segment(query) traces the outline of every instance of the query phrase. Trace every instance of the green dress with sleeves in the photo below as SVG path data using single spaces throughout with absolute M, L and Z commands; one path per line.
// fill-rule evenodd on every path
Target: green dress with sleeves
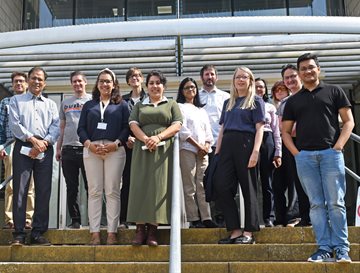
M 167 139 L 163 139 L 165 145 L 157 148 L 156 151 L 142 150 L 144 143 L 136 139 L 133 149 L 131 167 L 129 197 L 127 217 L 127 222 L 138 222 L 168 224 L 170 223 L 173 158 L 173 147 L 174 137 Z M 151 136 L 156 135 L 162 132 L 174 122 L 182 122 L 182 114 L 176 101 L 170 99 L 161 102 L 156 106 L 143 102 L 135 105 L 130 115 L 129 122 L 136 121 L 140 127 L 147 136 Z

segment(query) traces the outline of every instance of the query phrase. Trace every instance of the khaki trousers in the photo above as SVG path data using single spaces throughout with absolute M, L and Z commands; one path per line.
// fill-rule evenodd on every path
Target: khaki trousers
M 104 156 L 99 156 L 84 148 L 84 162 L 86 174 L 88 182 L 88 207 L 89 227 L 91 233 L 100 231 L 100 227 L 101 217 L 103 192 L 105 191 L 107 220 L 108 227 L 107 228 L 108 232 L 117 232 L 120 212 L 120 194 L 122 181 L 121 179 L 126 159 L 125 147 L 119 147 L 119 149 Z M 92 143 L 101 143 L 105 144 L 111 141 L 103 140 L 101 141 L 95 141 Z
M 13 223 L 13 182 L 11 181 L 6 185 L 5 192 L 5 205 L 4 203 L 5 211 L 5 224 L 9 223 Z M 26 216 L 26 222 L 32 223 L 32 219 L 34 212 L 34 200 L 35 196 L 34 185 L 33 177 L 31 177 L 31 181 L 30 181 L 27 199 Z M 12 164 L 13 164 L 12 160 L 13 144 L 11 146 L 11 151 L 8 156 L 7 156 L 3 159 L 5 170 L 4 177 L 5 179 L 11 176 L 12 176 Z
M 208 165 L 208 156 L 201 158 L 193 152 L 186 150 L 182 149 L 180 152 L 180 164 L 183 184 L 185 204 L 187 219 L 188 222 L 196 221 L 201 219 L 202 221 L 211 219 L 210 207 L 208 202 L 206 202 L 205 197 L 205 193 L 203 181 L 205 171 Z

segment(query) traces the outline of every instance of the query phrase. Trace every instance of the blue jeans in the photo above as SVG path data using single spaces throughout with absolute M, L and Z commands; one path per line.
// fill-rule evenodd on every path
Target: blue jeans
M 345 203 L 344 198 L 346 190 L 345 187 L 345 177 L 344 160 L 342 152 L 330 148 L 325 150 L 309 151 L 302 150 L 295 157 L 298 175 L 305 192 L 308 195 L 310 203 L 310 216 L 317 243 L 319 248 L 331 252 L 337 249 L 349 250 L 348 231 L 347 227 Z

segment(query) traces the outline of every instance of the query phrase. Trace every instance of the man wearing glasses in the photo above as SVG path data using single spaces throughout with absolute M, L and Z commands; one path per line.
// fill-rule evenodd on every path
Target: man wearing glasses
M 10 113 L 9 118 L 11 130 L 16 139 L 13 154 L 13 188 L 14 192 L 13 207 L 13 211 L 15 231 L 13 235 L 12 245 L 24 245 L 26 234 L 24 231 L 25 223 L 25 217 L 26 199 L 31 175 L 33 175 L 35 190 L 35 207 L 32 226 L 30 243 L 40 245 L 50 245 L 50 242 L 42 235 L 48 230 L 49 214 L 49 204 L 51 192 L 53 157 L 53 145 L 57 140 L 59 136 L 59 117 L 57 107 L 54 101 L 44 97 L 42 93 L 46 85 L 47 74 L 43 68 L 35 67 L 28 72 L 28 92 L 24 94 L 12 97 L 10 101 Z
M 309 199 L 311 207 L 310 215 L 317 244 L 319 249 L 307 259 L 311 262 L 333 261 L 333 250 L 337 262 L 347 263 L 352 261 L 348 255 L 349 249 L 348 234 L 344 196 L 346 191 L 345 186 L 345 176 L 344 159 L 342 151 L 354 127 L 354 122 L 351 110 L 351 105 L 344 92 L 339 86 L 324 83 L 319 79 L 320 71 L 320 66 L 316 55 L 307 52 L 298 58 L 297 65 L 299 76 L 303 82 L 303 87 L 297 94 L 289 98 L 284 110 L 282 131 L 283 141 L 295 158 L 297 169 L 301 183 Z M 291 136 L 291 132 L 296 121 L 296 145 Z M 340 129 L 338 117 L 340 114 L 343 124 L 342 131 Z

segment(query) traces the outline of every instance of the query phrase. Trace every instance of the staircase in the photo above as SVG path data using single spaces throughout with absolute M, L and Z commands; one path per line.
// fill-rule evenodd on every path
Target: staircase
M 310 263 L 305 261 L 316 249 L 311 228 L 267 228 L 255 233 L 256 245 L 218 245 L 216 241 L 228 235 L 225 229 L 182 229 L 182 273 L 360 273 L 360 227 L 349 227 L 349 237 L 351 244 L 350 256 L 354 262 L 350 264 L 324 263 Z M 70 272 L 103 273 L 108 272 L 115 273 L 168 273 L 169 245 L 169 229 L 159 229 L 159 240 L 160 246 L 156 247 L 141 246 L 135 247 L 128 245 L 134 235 L 135 229 L 119 230 L 118 237 L 121 245 L 113 246 L 86 246 L 90 238 L 88 228 L 79 230 L 49 230 L 45 236 L 54 244 L 48 247 L 36 246 L 9 246 L 8 242 L 12 237 L 10 230 L 0 230 L 0 273 L 57 273 Z M 106 234 L 105 229 L 102 233 L 102 241 L 106 242 Z

